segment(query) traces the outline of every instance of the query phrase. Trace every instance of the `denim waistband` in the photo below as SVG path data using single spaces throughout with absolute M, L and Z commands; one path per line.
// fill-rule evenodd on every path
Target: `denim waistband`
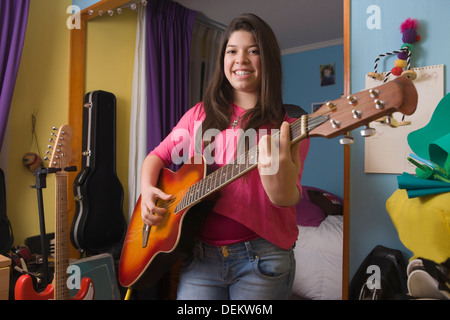
M 202 257 L 206 255 L 210 255 L 219 256 L 223 259 L 235 259 L 247 257 L 252 261 L 257 258 L 258 255 L 262 255 L 266 253 L 280 251 L 287 251 L 279 247 L 262 238 L 258 238 L 252 240 L 240 242 L 228 245 L 220 246 L 216 246 L 209 244 L 200 241 L 194 250 L 194 254 L 196 254 Z

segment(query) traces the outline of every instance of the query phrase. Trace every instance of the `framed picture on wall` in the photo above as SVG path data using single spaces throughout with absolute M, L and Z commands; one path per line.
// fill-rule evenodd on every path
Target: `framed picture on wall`
M 335 66 L 334 62 L 332 63 L 331 63 L 320 65 L 320 85 L 323 86 L 334 85 L 335 83 Z
M 312 103 L 311 106 L 311 113 L 313 113 L 319 109 L 325 102 L 315 102 L 317 103 Z

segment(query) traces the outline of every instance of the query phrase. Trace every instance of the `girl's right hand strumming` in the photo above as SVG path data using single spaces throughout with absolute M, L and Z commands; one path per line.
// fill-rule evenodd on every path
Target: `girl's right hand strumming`
M 170 199 L 172 195 L 168 195 L 158 188 L 156 187 L 161 170 L 164 166 L 163 161 L 158 156 L 152 155 L 148 155 L 143 163 L 141 173 L 141 214 L 144 224 L 151 226 L 159 225 L 163 219 L 162 215 L 166 212 L 166 209 L 161 207 L 156 206 L 157 200 L 161 199 L 166 201 Z
M 142 193 L 141 198 L 141 214 L 144 224 L 152 226 L 155 225 L 159 225 L 163 217 L 162 216 L 166 211 L 166 209 L 161 207 L 156 206 L 157 199 L 167 200 L 171 199 L 171 195 L 167 195 L 161 190 L 156 187 L 150 186 Z

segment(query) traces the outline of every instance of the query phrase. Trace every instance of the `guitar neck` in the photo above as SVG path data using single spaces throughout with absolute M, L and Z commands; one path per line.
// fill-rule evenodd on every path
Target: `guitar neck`
M 54 278 L 55 300 L 66 300 L 70 298 L 70 292 L 67 286 L 67 269 L 69 265 L 69 237 L 67 197 L 67 173 L 63 171 L 56 173 L 55 179 L 56 183 L 56 214 L 55 221 L 56 225 L 55 232 L 55 271 Z

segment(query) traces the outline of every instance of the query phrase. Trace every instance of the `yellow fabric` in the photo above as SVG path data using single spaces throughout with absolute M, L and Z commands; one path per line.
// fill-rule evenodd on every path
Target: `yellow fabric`
M 413 252 L 413 259 L 420 257 L 431 260 L 437 263 L 442 263 L 450 257 L 450 192 L 435 195 L 409 198 L 405 189 L 397 189 L 386 202 L 386 208 L 398 232 L 400 240 L 407 248 Z

